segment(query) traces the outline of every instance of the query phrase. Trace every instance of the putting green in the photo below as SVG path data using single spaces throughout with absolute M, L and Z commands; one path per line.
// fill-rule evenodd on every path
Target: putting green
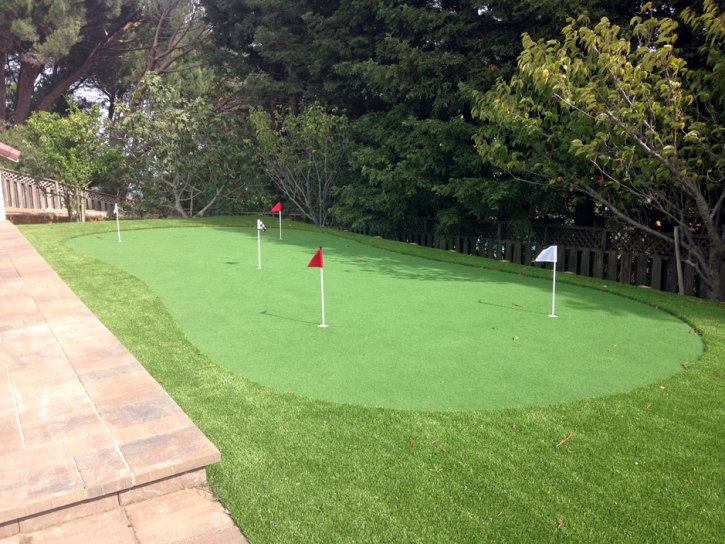
M 704 350 L 701 340 L 684 322 L 647 305 L 602 292 L 561 284 L 557 285 L 557 318 L 550 318 L 552 282 L 386 252 L 333 235 L 287 230 L 281 242 L 275 229 L 262 234 L 262 270 L 257 269 L 257 231 L 252 229 L 190 228 L 129 231 L 118 244 L 115 232 L 72 239 L 68 245 L 135 275 L 158 294 L 189 339 L 214 361 L 254 381 L 313 398 L 374 406 L 423 410 L 484 409 L 564 402 L 630 390 L 677 373 L 684 361 L 695 362 Z M 319 269 L 306 268 L 317 247 L 324 246 L 324 273 L 327 328 L 319 328 L 321 310 Z

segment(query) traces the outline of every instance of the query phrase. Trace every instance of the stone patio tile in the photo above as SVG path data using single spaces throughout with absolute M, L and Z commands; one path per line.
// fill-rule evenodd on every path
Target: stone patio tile
M 44 349 L 49 346 L 53 346 L 57 345 L 57 339 L 49 329 L 45 332 L 41 332 L 31 335 L 28 334 L 24 331 L 18 331 L 2 335 L 3 343 L 7 354 L 35 352 Z
M 35 448 L 43 445 L 65 440 L 70 438 L 103 432 L 106 428 L 95 408 L 79 410 L 68 415 L 57 417 L 47 420 L 43 420 L 22 425 L 22 429 L 27 449 Z
M 17 387 L 32 385 L 43 387 L 55 384 L 59 384 L 69 382 L 79 382 L 77 375 L 69 361 L 66 359 L 57 359 L 41 365 L 26 366 L 13 368 L 9 371 L 13 385 Z
M 106 512 L 78 519 L 59 525 L 51 527 L 24 535 L 28 539 L 16 541 L 23 544 L 137 544 L 128 526 L 122 510 L 118 508 Z M 3 540 L 0 544 L 6 544 Z M 14 542 L 9 540 L 9 544 Z
M 199 536 L 188 540 L 184 540 L 182 544 L 248 544 L 247 540 L 236 526 Z
M 96 319 L 89 319 L 80 326 L 78 322 L 69 323 L 64 325 L 54 325 L 52 330 L 62 345 L 65 340 L 72 340 L 84 338 L 91 336 L 110 334 L 107 328 Z
M 193 427 L 186 428 L 120 445 L 118 446 L 135 476 L 136 485 L 140 485 L 155 480 L 175 475 L 218 462 L 220 458 L 220 453 L 197 427 Z
M 19 520 L 19 528 L 21 533 L 30 533 L 53 526 L 59 525 L 70 521 L 115 509 L 119 506 L 116 494 L 105 497 L 88 500 L 56 509 Z
M 193 422 L 180 409 L 180 412 L 174 415 L 119 429 L 111 428 L 110 432 L 114 439 L 120 444 L 133 442 L 155 436 L 159 434 L 175 431 L 193 426 Z
M 14 409 L 0 412 L 0 463 L 2 463 L 2 456 L 18 452 L 24 451 L 24 446 L 20 428 L 17 421 L 17 416 Z
M 30 292 L 37 305 L 40 305 L 46 302 L 66 300 L 70 302 L 75 296 L 70 289 L 65 290 L 61 289 L 61 286 L 55 283 L 46 285 L 42 288 L 36 286 L 32 291 L 29 287 Z
M 136 360 L 119 341 L 111 345 L 103 347 L 95 347 L 82 355 L 74 355 L 69 358 L 70 362 L 79 374 L 137 362 Z
M 169 396 L 164 394 L 150 399 L 103 410 L 99 411 L 109 429 L 120 429 L 149 422 L 154 421 L 178 414 L 183 412 Z
M 57 402 L 37 408 L 20 412 L 19 417 L 20 421 L 23 425 L 34 422 L 59 417 L 66 417 L 79 410 L 92 410 L 96 408 L 88 397 L 79 395 L 70 400 L 62 402 Z
M 61 335 L 57 338 L 59 343 L 68 356 L 70 358 L 87 356 L 96 352 L 98 348 L 106 348 L 111 345 L 120 343 L 116 337 L 104 327 L 103 332 L 81 338 L 66 338 Z
M 52 292 L 59 298 L 64 298 L 68 296 L 74 296 L 73 291 L 61 280 L 56 277 L 52 279 L 49 277 L 34 277 L 24 279 L 23 283 L 34 298 Z
M 67 382 L 59 384 L 45 387 L 39 387 L 35 388 L 31 385 L 14 387 L 14 396 L 18 412 L 22 413 L 28 411 L 51 406 L 62 403 L 73 402 L 82 403 L 83 399 L 87 398 L 87 393 L 80 382 Z
M 7 365 L 1 357 L 0 359 L 0 413 L 7 411 L 15 411 L 15 406 L 9 372 Z
M 89 381 L 84 384 L 89 395 L 100 411 L 104 411 L 108 409 L 146 400 L 166 394 L 162 387 L 145 371 L 132 372 L 100 380 Z
M 220 504 L 213 500 L 212 494 L 201 488 L 181 491 L 127 506 L 125 510 L 139 544 L 176 544 L 211 533 L 234 527 L 233 521 L 223 510 Z
M 134 360 L 135 361 L 102 369 L 79 373 L 77 375 L 81 382 L 84 383 L 111 378 L 138 371 L 145 370 L 141 364 Z
M 42 315 L 36 307 L 32 312 L 12 312 L 7 308 L 3 307 L 3 311 L 0 314 L 0 326 L 3 326 L 11 324 L 20 323 L 26 324 L 26 319 L 36 316 L 43 319 Z
M 8 270 L 4 272 L 0 270 L 0 278 L 3 280 L 0 283 L 0 296 L 7 296 L 15 294 L 24 293 L 28 294 L 24 283 L 19 276 L 13 277 Z
M 46 445 L 25 451 L 3 456 L 0 463 L 0 476 L 5 477 L 21 474 L 35 466 L 39 466 L 51 462 L 61 460 L 69 460 L 75 456 L 111 447 L 115 447 L 116 443 L 107 431 L 86 436 L 72 437 L 60 442 Z
M 12 369 L 19 367 L 24 367 L 47 364 L 53 361 L 68 361 L 66 355 L 58 345 L 50 345 L 41 349 L 25 352 L 14 350 L 5 352 L 8 368 Z
M 32 298 L 26 297 L 19 297 L 15 295 L 7 296 L 9 295 L 0 296 L 0 307 L 2 307 L 4 313 L 18 313 L 23 314 L 27 312 L 32 312 L 37 310 L 38 308 Z
M 86 308 L 79 300 L 71 298 L 67 298 L 56 301 L 48 301 L 38 302 L 37 306 L 44 316 L 47 319 L 68 314 L 72 314 L 86 310 Z
M 27 464 L 19 470 L 8 472 L 4 458 L 0 466 L 0 523 L 21 518 L 84 500 L 85 492 L 82 481 L 76 469 L 72 459 L 59 459 L 43 464 Z
M 8 537 L 19 534 L 19 525 L 16 520 L 12 522 L 0 523 L 0 544 L 12 541 Z
M 86 309 L 75 312 L 71 314 L 65 314 L 52 317 L 46 320 L 48 324 L 54 331 L 56 327 L 70 324 L 83 325 L 97 322 L 97 319 L 91 311 Z
M 77 455 L 73 457 L 86 488 L 86 497 L 91 498 L 99 497 L 122 490 L 131 488 L 134 484 L 133 476 L 116 446 Z
M 18 319 L 14 321 L 7 321 L 3 320 L 2 324 L 0 324 L 0 341 L 2 338 L 3 333 L 25 330 L 26 326 L 22 319 Z

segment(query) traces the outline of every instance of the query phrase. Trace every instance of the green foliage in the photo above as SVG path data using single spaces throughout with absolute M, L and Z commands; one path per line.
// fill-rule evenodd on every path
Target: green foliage
M 32 115 L 25 126 L 20 128 L 29 150 L 21 156 L 23 167 L 37 178 L 48 177 L 67 185 L 84 189 L 88 187 L 94 175 L 101 170 L 103 164 L 99 159 L 104 146 L 100 136 L 101 127 L 100 114 L 96 107 L 90 114 L 80 110 L 77 106 L 71 105 L 70 115 L 66 117 L 46 112 L 37 112 Z
M 587 12 L 598 17 L 606 12 L 618 20 L 630 16 L 634 4 L 627 2 L 614 6 L 591 0 L 496 2 L 482 6 L 462 0 L 425 1 L 419 0 L 368 1 L 364 0 L 304 1 L 212 0 L 205 2 L 218 48 L 213 52 L 212 61 L 228 75 L 236 75 L 241 81 L 240 90 L 253 103 L 274 111 L 277 104 L 288 104 L 291 111 L 317 101 L 329 107 L 338 107 L 349 115 L 357 146 L 351 161 L 355 167 L 332 212 L 338 222 L 388 229 L 401 227 L 413 217 L 437 217 L 442 228 L 469 216 L 506 219 L 566 212 L 561 196 L 520 186 L 501 191 L 492 170 L 481 163 L 471 140 L 479 122 L 472 118 L 469 88 L 488 89 L 500 76 L 511 76 L 521 49 L 520 35 L 527 30 L 537 36 L 554 37 L 565 23 L 565 16 Z
M 340 185 L 345 178 L 350 141 L 348 121 L 346 117 L 335 112 L 327 113 L 321 105 L 315 104 L 308 107 L 298 115 L 285 115 L 278 109 L 274 123 L 270 115 L 261 108 L 253 109 L 250 113 L 250 120 L 256 132 L 255 157 L 277 190 L 284 194 L 300 211 L 316 225 L 326 225 L 332 201 L 332 190 L 335 185 Z
M 84 221 L 84 211 L 79 200 L 79 192 L 88 189 L 95 177 L 104 176 L 119 166 L 121 159 L 116 150 L 105 142 L 102 137 L 102 124 L 98 108 L 94 108 L 89 114 L 71 102 L 69 115 L 65 117 L 53 113 L 43 112 L 36 112 L 28 120 L 27 124 L 14 129 L 22 135 L 25 146 L 21 158 L 20 167 L 39 180 L 45 178 L 54 179 L 67 186 L 75 188 L 75 196 L 66 195 L 66 202 L 70 219 L 74 209 L 80 214 L 80 218 Z
M 49 94 L 59 98 L 74 83 L 79 79 L 84 65 L 98 44 L 104 41 L 114 27 L 127 20 L 139 8 L 140 0 L 6 0 L 0 6 L 0 60 L 4 66 L 4 88 L 0 95 L 5 100 L 5 91 L 9 91 L 11 113 L 7 116 L 19 124 L 25 121 L 30 112 L 36 109 Z M 52 103 L 41 108 L 50 112 Z M 74 74 L 78 74 L 71 83 L 68 79 Z M 5 108 L 3 103 L 0 110 L 5 117 Z
M 510 176 L 540 186 L 559 187 L 584 194 L 602 204 L 617 220 L 672 242 L 673 234 L 656 226 L 655 219 L 681 227 L 690 262 L 700 271 L 713 297 L 723 298 L 723 280 L 720 269 L 725 247 L 722 228 L 722 207 L 725 196 L 725 141 L 718 73 L 723 46 L 722 16 L 712 2 L 707 2 L 702 18 L 687 11 L 689 24 L 702 31 L 708 43 L 708 66 L 692 72 L 675 51 L 677 22 L 669 18 L 634 17 L 631 30 L 626 33 L 605 18 L 592 28 L 572 23 L 564 29 L 564 41 L 535 41 L 525 34 L 518 74 L 508 83 L 500 81 L 491 93 L 475 93 L 474 115 L 487 122 L 475 139 L 484 161 Z M 704 249 L 694 236 L 699 233 L 706 235 L 709 248 Z M 703 24 L 716 19 L 718 24 Z
M 117 128 L 125 134 L 126 152 L 128 158 L 126 174 L 129 186 L 136 195 L 140 213 L 158 212 L 162 214 L 175 213 L 183 217 L 199 217 L 213 212 L 222 200 L 235 201 L 257 198 L 251 162 L 243 145 L 245 129 L 238 118 L 217 112 L 207 99 L 199 97 L 192 100 L 181 98 L 176 90 L 162 83 L 157 75 L 150 75 L 144 81 L 147 99 L 137 109 L 123 109 Z

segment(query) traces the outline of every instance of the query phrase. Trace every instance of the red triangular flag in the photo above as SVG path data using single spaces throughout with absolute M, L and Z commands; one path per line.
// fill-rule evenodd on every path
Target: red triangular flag
M 277 213 L 282 211 L 282 206 L 281 202 L 277 202 L 271 210 L 272 213 Z
M 321 247 L 315 254 L 308 265 L 308 267 L 316 267 L 323 268 L 323 252 Z

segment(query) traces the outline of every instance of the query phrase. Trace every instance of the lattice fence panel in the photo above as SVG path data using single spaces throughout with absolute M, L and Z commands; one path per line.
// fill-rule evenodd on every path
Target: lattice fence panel
M 549 227 L 549 243 L 569 247 L 577 247 L 600 248 L 602 244 L 602 230 L 594 229 L 583 229 L 555 228 Z

